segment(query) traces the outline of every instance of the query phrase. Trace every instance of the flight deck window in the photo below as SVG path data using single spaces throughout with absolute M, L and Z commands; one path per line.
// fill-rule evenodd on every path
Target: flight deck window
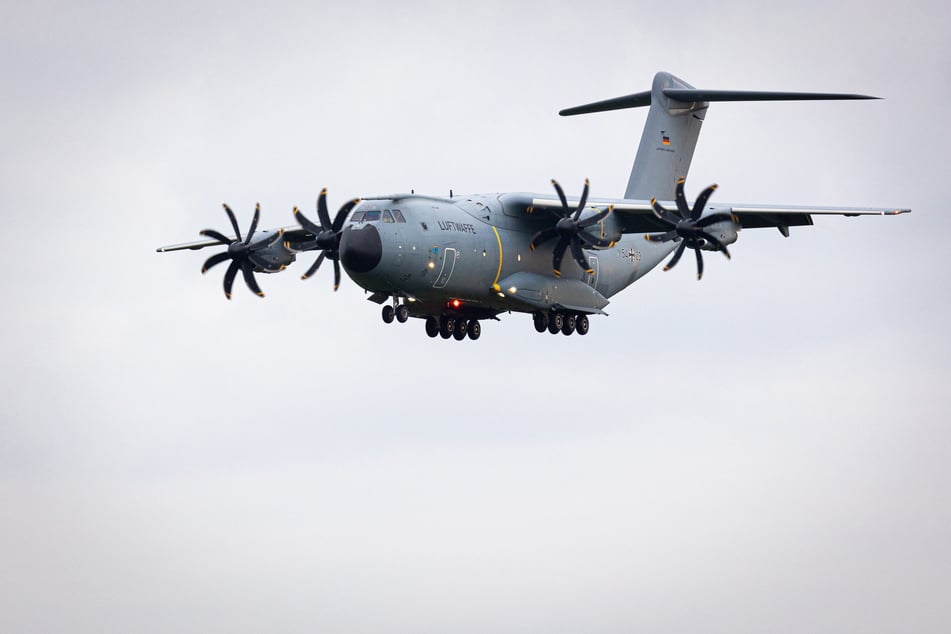
M 354 223 L 363 221 L 365 211 L 357 211 L 352 214 L 350 221 Z
M 382 218 L 383 222 L 388 223 L 393 223 L 394 219 L 392 214 L 390 210 L 384 210 L 382 213 Z
M 397 223 L 404 223 L 406 222 L 404 217 L 401 211 L 396 209 L 393 210 L 393 215 Z
M 371 211 L 367 211 L 364 216 L 363 220 L 367 222 L 379 220 L 380 218 L 380 210 L 373 210 Z

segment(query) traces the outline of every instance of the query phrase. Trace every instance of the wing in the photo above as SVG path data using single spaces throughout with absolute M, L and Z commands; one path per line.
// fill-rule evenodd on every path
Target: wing
M 787 236 L 789 226 L 807 226 L 813 224 L 812 215 L 840 215 L 848 217 L 853 217 L 867 215 L 896 215 L 911 212 L 906 208 L 878 207 L 831 207 L 809 206 L 759 205 L 731 205 L 728 210 L 739 219 L 740 226 L 744 228 L 753 228 L 772 227 L 777 228 Z
M 705 216 L 715 213 L 731 213 L 737 217 L 742 228 L 753 228 L 774 227 L 785 233 L 789 226 L 807 226 L 813 224 L 812 215 L 840 215 L 850 217 L 868 215 L 895 215 L 911 212 L 908 208 L 881 207 L 794 206 L 788 205 L 770 205 L 725 203 L 709 207 L 704 213 Z M 592 200 L 586 205 L 590 208 L 603 208 L 609 205 L 614 205 L 614 217 L 620 226 L 622 233 L 645 233 L 665 231 L 670 227 L 659 222 L 655 216 L 650 201 L 614 200 Z M 532 199 L 531 210 L 553 209 L 561 209 L 561 201 L 537 197 Z M 663 206 L 669 209 L 676 209 L 675 202 L 661 202 Z M 579 202 L 568 200 L 568 206 L 577 205 Z
M 156 252 L 168 252 L 182 250 L 198 250 L 206 247 L 222 245 L 218 240 L 205 240 L 169 245 L 157 248 Z M 294 242 L 303 242 L 307 240 L 312 240 L 315 236 L 310 232 L 297 225 L 283 227 L 284 232 L 283 237 L 285 241 Z M 235 235 L 225 236 L 230 240 L 235 240 Z

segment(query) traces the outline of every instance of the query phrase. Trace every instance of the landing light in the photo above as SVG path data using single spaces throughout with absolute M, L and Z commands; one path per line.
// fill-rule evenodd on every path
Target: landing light
M 508 291 L 510 294 L 514 294 L 517 293 L 517 288 L 514 286 L 513 286 L 509 288 Z
M 435 268 L 435 264 L 433 261 L 429 261 L 427 266 L 428 266 L 429 269 L 433 269 Z

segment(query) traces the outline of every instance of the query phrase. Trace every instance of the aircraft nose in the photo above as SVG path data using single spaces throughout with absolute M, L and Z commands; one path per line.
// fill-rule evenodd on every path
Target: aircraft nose
M 379 231 L 372 225 L 368 224 L 358 229 L 350 227 L 342 234 L 339 248 L 342 264 L 350 271 L 357 273 L 366 273 L 374 269 L 379 263 L 382 257 L 382 243 Z

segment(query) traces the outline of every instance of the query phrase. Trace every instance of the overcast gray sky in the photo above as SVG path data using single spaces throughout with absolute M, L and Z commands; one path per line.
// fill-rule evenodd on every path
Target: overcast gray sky
M 949 342 L 947 117 L 951 11 L 944 2 L 831 2 L 344 3 L 210 2 L 39 2 L 5 6 L 0 27 L 0 174 L 8 252 L 0 335 L 4 361 L 0 413 L 0 630 L 7 632 L 527 632 L 944 632 L 951 628 Z M 335 295 L 329 269 L 301 283 L 308 256 L 286 275 L 261 277 L 265 301 L 238 285 L 232 303 L 222 297 L 219 274 L 199 275 L 204 253 L 156 254 L 156 246 L 197 238 L 199 228 L 228 226 L 220 202 L 229 202 L 246 224 L 258 200 L 267 226 L 290 224 L 293 204 L 308 210 L 324 185 L 335 207 L 350 197 L 413 189 L 426 192 L 546 191 L 553 176 L 575 192 L 589 176 L 595 196 L 622 194 L 646 111 L 624 111 L 564 119 L 561 108 L 647 89 L 656 70 L 670 71 L 701 88 L 863 92 L 886 98 L 872 103 L 713 104 L 688 178 L 688 196 L 717 181 L 719 201 L 907 206 L 915 212 L 898 218 L 822 218 L 785 239 L 775 231 L 743 231 L 731 261 L 712 257 L 701 284 L 688 266 L 649 275 L 615 299 L 585 338 L 538 336 L 524 314 L 485 324 L 479 343 L 430 340 L 418 321 L 388 326 L 349 279 Z

